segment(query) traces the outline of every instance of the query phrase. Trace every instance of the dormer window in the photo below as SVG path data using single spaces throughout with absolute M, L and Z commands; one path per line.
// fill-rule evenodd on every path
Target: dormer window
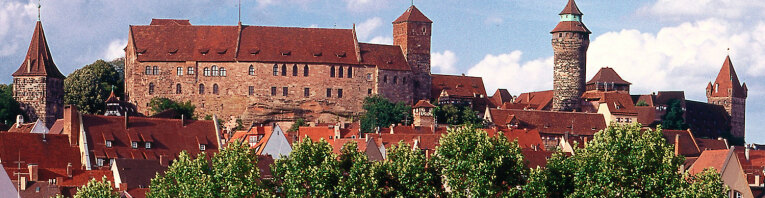
M 131 142 L 131 146 L 133 149 L 137 149 L 138 147 L 138 142 L 137 141 L 133 141 Z
M 112 141 L 108 140 L 106 140 L 105 143 L 105 145 L 107 148 L 111 148 L 112 146 Z
M 200 151 L 205 151 L 206 149 L 206 145 L 204 144 L 199 144 L 199 147 Z
M 151 149 L 151 142 L 146 142 L 145 145 L 146 150 L 147 149 Z

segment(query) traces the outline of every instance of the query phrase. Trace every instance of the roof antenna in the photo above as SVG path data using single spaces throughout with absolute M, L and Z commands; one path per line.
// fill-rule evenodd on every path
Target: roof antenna
M 414 2 L 413 4 L 414 0 L 411 0 L 411 6 L 414 6 Z
M 41 5 L 40 0 L 38 0 L 38 20 L 39 22 L 41 17 L 40 16 L 40 11 Z
M 241 22 L 241 0 L 239 0 L 238 3 L 238 23 L 239 25 L 243 24 Z

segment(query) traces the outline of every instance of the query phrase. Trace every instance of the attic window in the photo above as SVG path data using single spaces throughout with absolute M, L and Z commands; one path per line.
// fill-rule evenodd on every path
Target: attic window
M 336 52 L 336 56 L 340 58 L 345 57 L 346 57 L 346 52 L 338 52 L 337 54 Z
M 144 53 L 148 50 L 146 49 L 137 49 L 137 51 L 136 51 L 138 54 L 139 55 L 145 54 Z
M 284 50 L 280 51 L 280 52 L 282 56 L 287 56 L 291 55 L 291 51 L 287 50 Z
M 217 52 L 219 54 L 225 54 L 227 51 L 227 49 L 218 49 Z
M 322 52 L 320 51 L 316 51 L 312 53 L 314 57 L 322 56 Z
M 151 149 L 151 142 L 145 142 L 145 148 L 147 149 Z
M 111 140 L 107 140 L 105 141 L 105 145 L 107 148 L 111 148 L 112 146 L 112 141 Z
M 131 146 L 133 149 L 137 149 L 138 147 L 138 142 L 137 141 L 133 141 L 131 142 Z
M 261 51 L 258 49 L 250 49 L 249 52 L 251 55 L 255 55 L 259 53 Z
M 209 51 L 210 50 L 206 48 L 204 49 L 199 49 L 199 52 L 202 54 L 207 54 Z
M 204 144 L 199 144 L 199 147 L 200 151 L 205 151 L 206 149 L 206 145 Z
M 386 63 L 389 64 L 393 64 L 393 61 L 391 60 L 387 60 Z
M 169 49 L 168 52 L 170 54 L 174 54 L 179 50 L 176 48 L 171 48 L 173 49 Z

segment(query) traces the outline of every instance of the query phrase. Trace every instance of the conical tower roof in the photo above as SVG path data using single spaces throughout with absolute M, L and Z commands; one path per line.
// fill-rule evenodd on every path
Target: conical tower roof
M 432 21 L 427 17 L 413 5 L 412 5 L 399 17 L 392 23 L 413 22 L 419 22 L 432 23 Z
M 574 0 L 569 0 L 566 6 L 561 12 L 559 15 L 568 14 L 579 15 L 583 15 L 583 14 L 579 9 Z
M 726 97 L 731 96 L 739 98 L 746 98 L 746 90 L 742 86 L 738 78 L 729 55 L 727 56 L 723 65 L 719 72 L 717 77 L 714 83 L 718 91 L 714 92 L 714 91 L 710 94 L 714 97 Z M 731 95 L 728 94 L 728 89 L 731 89 Z
M 11 75 L 14 76 L 43 76 L 59 78 L 64 78 L 64 75 L 59 71 L 54 62 L 50 52 L 41 22 L 37 21 L 31 42 L 24 60 L 18 70 Z

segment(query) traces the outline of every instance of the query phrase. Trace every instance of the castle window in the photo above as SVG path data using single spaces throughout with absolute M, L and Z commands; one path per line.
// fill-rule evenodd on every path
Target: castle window
M 153 94 L 154 92 L 154 83 L 149 83 L 149 94 Z
M 338 76 L 339 78 L 343 78 L 343 67 L 339 67 L 338 70 Z
M 287 72 L 286 74 L 287 70 L 286 72 L 286 64 L 283 64 L 281 68 L 282 69 L 281 74 L 282 76 L 286 76 Z
M 204 84 L 199 84 L 199 94 L 202 95 L 204 94 L 205 90 Z
M 249 86 L 248 89 L 248 95 L 254 95 L 254 86 Z
M 105 143 L 105 145 L 107 148 L 111 148 L 112 146 L 112 141 L 108 140 L 106 140 Z
M 190 75 L 194 75 L 194 67 L 188 67 L 187 70 L 187 74 Z
M 383 78 L 383 82 L 386 83 L 387 83 L 387 75 L 384 75 Z
M 372 79 L 372 74 L 371 73 L 367 73 L 367 75 L 366 76 L 368 81 L 371 81 Z
M 223 77 L 227 76 L 227 73 L 225 68 L 224 67 L 220 67 L 220 76 L 225 76 Z
M 333 66 L 331 66 L 330 71 L 330 77 L 335 77 L 335 67 Z
M 276 63 L 273 67 L 273 76 L 278 76 L 278 66 Z
M 283 91 L 282 97 L 283 96 L 287 96 L 288 94 L 288 87 L 283 87 L 282 91 Z
M 138 142 L 134 141 L 132 141 L 131 144 L 131 148 L 136 149 L 138 148 Z
M 179 67 L 175 68 L 177 69 L 177 75 L 179 76 L 183 75 L 183 67 Z
M 331 88 L 327 88 L 326 91 L 326 95 L 327 97 L 331 97 L 332 89 Z
M 152 73 L 151 67 L 150 66 L 146 66 L 145 70 L 145 74 L 147 75 L 151 75 Z
M 368 89 L 368 95 L 372 95 L 372 89 Z
M 304 97 L 306 97 L 306 98 L 310 96 L 310 88 L 304 88 Z
M 560 37 L 563 37 L 563 34 L 561 33 L 560 32 L 558 36 Z
M 203 75 L 206 76 L 210 76 L 210 69 L 206 67 L 203 69 Z
M 297 76 L 298 74 L 298 68 L 296 64 L 294 64 L 292 70 L 293 68 L 292 75 L 293 76 Z
M 252 65 L 249 66 L 248 74 L 251 76 L 255 75 L 255 73 L 254 66 Z
M 337 92 L 337 96 L 338 98 L 342 98 L 343 94 L 343 90 L 342 89 L 338 89 Z
M 219 94 L 219 88 L 217 84 L 214 84 L 213 87 L 213 94 L 217 94 L 215 95 Z
M 308 76 L 309 72 L 309 70 L 308 65 L 305 65 L 304 68 L 303 74 L 304 76 Z
M 215 65 L 214 64 L 211 68 L 212 72 L 212 76 L 217 76 L 219 75 L 219 71 L 217 66 Z
M 276 89 L 278 88 L 274 87 L 271 87 L 271 96 L 276 96 Z
M 153 66 L 153 75 L 159 75 L 159 71 L 158 66 Z
M 398 79 L 397 76 L 394 76 L 393 79 L 393 84 L 397 84 Z
M 347 76 L 348 78 L 352 78 L 352 67 L 349 67 L 347 71 Z
M 151 142 L 146 142 L 145 145 L 146 150 L 147 149 L 151 149 Z
M 176 84 L 176 94 L 181 94 L 182 93 L 181 84 Z

